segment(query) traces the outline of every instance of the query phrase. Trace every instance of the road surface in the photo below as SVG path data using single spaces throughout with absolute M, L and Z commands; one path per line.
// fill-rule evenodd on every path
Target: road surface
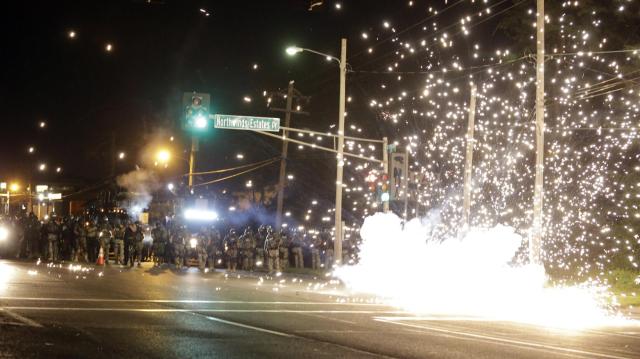
M 362 296 L 346 296 L 344 291 L 323 279 L 284 277 L 271 278 L 247 273 L 228 275 L 223 272 L 200 273 L 194 268 L 182 271 L 152 269 L 149 265 L 131 269 L 115 266 L 100 268 L 0 260 L 0 358 L 342 358 L 604 358 L 627 359 L 640 358 L 640 327 L 611 328 L 574 332 L 515 323 L 474 320 L 439 316 L 417 317 Z

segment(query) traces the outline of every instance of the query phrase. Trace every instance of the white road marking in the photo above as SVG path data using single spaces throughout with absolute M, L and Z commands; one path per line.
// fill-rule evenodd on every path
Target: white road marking
M 365 354 L 372 356 L 380 357 L 385 358 L 395 358 L 385 355 L 367 351 L 355 348 L 345 345 L 333 342 L 310 337 L 271 330 L 226 320 L 219 318 L 207 316 L 202 316 L 205 318 L 217 322 L 239 327 L 258 331 L 279 336 L 308 341 L 314 342 L 318 342 L 328 344 L 358 353 Z M 193 314 L 200 315 L 197 313 L 192 313 Z
M 96 311 L 115 312 L 119 311 L 128 312 L 181 312 L 224 313 L 310 313 L 333 314 L 384 314 L 388 315 L 399 314 L 406 314 L 405 312 L 397 311 L 384 311 L 362 310 L 301 310 L 279 309 L 206 309 L 192 308 L 188 309 L 170 308 L 113 308 L 91 307 L 45 307 L 13 306 L 6 306 L 5 308 L 10 310 L 27 311 Z
M 31 319 L 30 319 L 18 314 L 11 311 L 6 308 L 0 308 L 0 312 L 1 311 L 11 318 L 20 322 L 28 326 L 33 327 L 42 328 L 43 326 L 39 323 Z
M 70 302 L 116 302 L 147 303 L 172 303 L 195 304 L 238 304 L 259 305 L 263 304 L 284 305 L 326 305 L 349 306 L 362 306 L 387 307 L 390 305 L 369 303 L 356 303 L 334 302 L 315 302 L 293 301 L 235 301 L 213 300 L 183 300 L 161 299 L 112 299 L 90 298 L 51 298 L 29 297 L 0 297 L 0 300 L 15 301 L 49 301 L 53 302 L 57 301 Z
M 213 321 L 230 325 L 234 326 L 266 333 L 275 335 L 279 336 L 292 338 L 296 336 L 289 334 L 283 332 L 275 331 L 258 327 L 253 326 L 240 323 L 226 320 L 217 317 L 205 316 L 206 319 Z
M 602 353 L 579 350 L 532 342 L 497 337 L 451 330 L 421 325 L 412 324 L 397 322 L 380 318 L 373 318 L 377 321 L 392 324 L 442 333 L 451 335 L 455 335 L 487 343 L 501 344 L 513 346 L 521 348 L 526 347 L 534 349 L 540 349 L 568 354 L 587 355 L 600 358 L 613 359 L 634 359 L 631 357 L 626 357 Z
M 303 313 L 298 313 L 301 315 L 307 316 L 315 318 L 319 318 L 325 320 L 329 320 L 339 322 L 344 324 L 355 325 L 356 323 L 357 322 L 340 319 L 323 316 L 315 314 L 311 314 L 307 312 Z

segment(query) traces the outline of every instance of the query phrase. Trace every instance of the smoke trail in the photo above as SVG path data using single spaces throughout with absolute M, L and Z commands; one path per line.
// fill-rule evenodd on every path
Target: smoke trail
M 550 287 L 543 268 L 535 265 L 512 265 L 513 259 L 523 240 L 511 227 L 499 226 L 488 229 L 473 229 L 458 238 L 450 238 L 443 241 L 433 240 L 433 234 L 438 225 L 436 218 L 410 221 L 402 228 L 401 219 L 393 214 L 378 213 L 366 219 L 361 230 L 360 262 L 356 265 L 337 268 L 335 274 L 354 290 L 375 294 L 402 308 L 418 313 L 460 315 L 530 323 L 567 328 L 581 328 L 599 325 L 630 324 L 624 318 L 607 307 L 611 298 L 605 288 L 592 285 L 565 287 Z
M 148 207 L 153 198 L 152 193 L 160 188 L 160 184 L 153 172 L 146 170 L 136 170 L 123 175 L 122 175 L 117 178 L 117 185 L 127 190 L 127 211 L 132 218 L 138 218 L 139 214 L 146 208 Z

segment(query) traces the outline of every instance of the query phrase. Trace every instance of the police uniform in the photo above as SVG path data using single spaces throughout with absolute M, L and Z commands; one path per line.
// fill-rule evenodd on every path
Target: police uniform
M 295 232 L 292 237 L 292 241 L 291 245 L 292 247 L 291 251 L 293 256 L 294 264 L 294 268 L 304 268 L 304 263 L 302 247 L 303 244 L 301 238 L 301 232 Z
M 290 240 L 289 236 L 286 231 L 282 230 L 281 230 L 280 234 L 281 238 L 281 244 L 279 248 L 280 259 L 280 263 L 282 267 L 283 270 L 288 268 L 289 264 L 289 252 Z
M 225 253 L 227 258 L 227 269 L 230 271 L 236 271 L 237 267 L 238 247 L 238 239 L 236 235 L 235 230 L 230 230 L 230 231 L 224 242 Z
M 270 273 L 274 271 L 279 271 L 280 269 L 279 248 L 281 243 L 280 237 L 278 233 L 273 233 L 269 227 L 265 243 L 265 250 L 267 254 L 268 262 L 268 269 Z

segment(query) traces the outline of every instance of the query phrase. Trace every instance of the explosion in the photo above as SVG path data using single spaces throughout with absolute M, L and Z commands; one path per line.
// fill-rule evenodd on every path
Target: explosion
M 440 241 L 433 238 L 433 233 L 437 226 L 437 221 L 426 219 L 409 221 L 403 229 L 402 222 L 396 215 L 379 213 L 366 219 L 361 230 L 362 241 L 359 264 L 341 267 L 333 273 L 353 290 L 378 295 L 393 305 L 420 314 L 431 314 L 476 317 L 485 319 L 521 322 L 558 328 L 578 329 L 591 327 L 638 324 L 619 313 L 613 296 L 609 294 L 606 287 L 593 283 L 571 286 L 553 286 L 549 284 L 544 268 L 538 265 L 517 263 L 515 256 L 524 239 L 510 227 L 498 226 L 491 228 L 473 228 L 457 238 L 450 238 Z

